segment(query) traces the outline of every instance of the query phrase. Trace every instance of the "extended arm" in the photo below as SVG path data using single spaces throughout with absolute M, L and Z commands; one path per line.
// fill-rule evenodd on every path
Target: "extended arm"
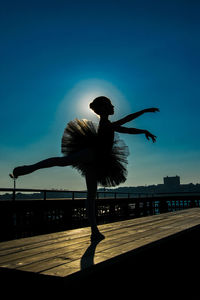
M 160 110 L 157 108 L 148 108 L 150 109 L 145 109 L 137 112 L 135 113 L 130 114 L 123 118 L 115 122 L 112 123 L 115 125 L 120 126 L 137 118 L 145 113 L 150 112 L 155 112 Z
M 156 136 L 150 133 L 149 131 L 141 129 L 133 128 L 129 128 L 121 126 L 118 126 L 114 124 L 113 127 L 114 131 L 121 133 L 134 134 L 145 134 L 146 137 L 149 141 L 149 138 L 151 138 L 154 144 L 155 141 L 156 143 Z

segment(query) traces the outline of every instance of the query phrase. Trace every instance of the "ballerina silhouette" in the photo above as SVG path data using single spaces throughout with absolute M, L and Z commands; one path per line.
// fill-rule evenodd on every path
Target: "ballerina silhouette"
M 20 176 L 28 174 L 40 169 L 58 166 L 62 167 L 67 166 L 71 166 L 77 169 L 86 179 L 87 192 L 86 207 L 87 215 L 91 228 L 91 241 L 95 241 L 104 239 L 104 235 L 100 233 L 97 225 L 95 213 L 95 202 L 98 183 L 104 186 L 114 186 L 118 185 L 126 180 L 127 175 L 126 164 L 127 166 L 128 147 L 120 140 L 116 136 L 114 132 L 132 134 L 144 134 L 148 140 L 156 141 L 156 136 L 151 133 L 147 130 L 132 128 L 128 128 L 121 125 L 131 121 L 145 113 L 150 112 L 158 112 L 159 108 L 153 108 L 145 109 L 135 113 L 130 114 L 120 120 L 113 122 L 109 122 L 109 115 L 114 115 L 114 107 L 109 99 L 104 96 L 96 97 L 90 104 L 90 108 L 101 117 L 97 127 L 93 122 L 86 120 L 80 120 L 76 119 L 68 123 L 62 138 L 61 150 L 64 155 L 60 157 L 52 157 L 41 161 L 31 165 L 20 166 L 15 168 L 10 176 L 15 180 Z

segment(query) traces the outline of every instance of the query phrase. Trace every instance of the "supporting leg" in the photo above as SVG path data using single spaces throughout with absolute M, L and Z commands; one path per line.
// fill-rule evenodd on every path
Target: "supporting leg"
M 90 168 L 86 174 L 87 195 L 86 204 L 86 209 L 88 218 L 91 228 L 91 241 L 101 240 L 105 238 L 99 231 L 96 220 L 96 213 L 95 204 L 97 188 L 97 181 L 95 171 Z

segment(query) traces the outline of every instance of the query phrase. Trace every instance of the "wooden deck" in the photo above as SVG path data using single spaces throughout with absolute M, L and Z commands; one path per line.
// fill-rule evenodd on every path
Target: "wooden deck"
M 113 265 L 125 257 L 132 257 L 137 251 L 171 237 L 175 237 L 181 233 L 200 226 L 200 208 L 193 208 L 180 211 L 118 222 L 98 226 L 100 230 L 105 236 L 104 240 L 98 243 L 90 244 L 90 228 L 85 228 L 77 229 L 60 232 L 4 242 L 0 242 L 0 272 L 9 271 L 9 274 L 21 274 L 17 270 L 26 275 L 31 274 L 37 274 L 44 278 L 62 278 L 67 279 L 79 276 L 84 276 L 88 270 L 94 270 L 98 266 L 102 269 L 109 265 Z

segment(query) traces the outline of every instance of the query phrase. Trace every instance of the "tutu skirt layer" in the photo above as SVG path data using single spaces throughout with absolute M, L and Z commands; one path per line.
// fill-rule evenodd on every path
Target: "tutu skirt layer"
M 75 153 L 87 148 L 91 148 L 94 153 L 94 161 L 91 163 L 95 170 L 98 184 L 105 186 L 115 186 L 121 183 L 125 182 L 127 175 L 127 157 L 129 153 L 128 148 L 123 141 L 115 137 L 112 147 L 109 147 L 100 140 L 98 134 L 98 128 L 96 124 L 90 121 L 86 120 L 80 120 L 76 119 L 68 123 L 67 127 L 65 128 L 64 133 L 62 138 L 61 151 L 64 155 Z M 71 165 L 76 168 L 84 177 L 89 167 L 88 163 L 78 163 L 78 162 Z

